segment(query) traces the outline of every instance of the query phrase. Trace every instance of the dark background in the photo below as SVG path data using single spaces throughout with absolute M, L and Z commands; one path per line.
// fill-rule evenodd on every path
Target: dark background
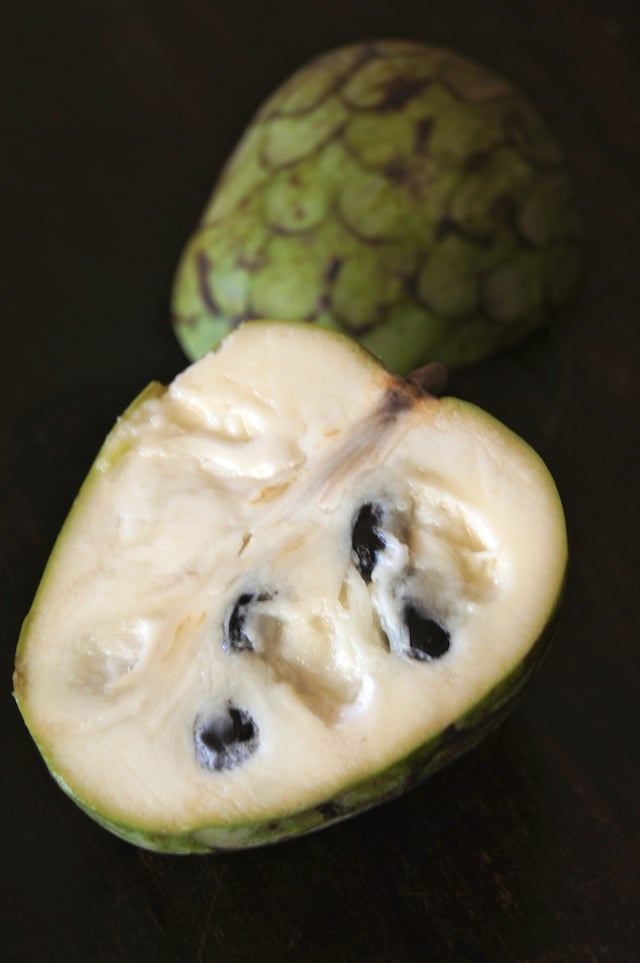
M 640 14 L 632 4 L 545 0 L 535 3 L 420 0 L 252 3 L 241 0 L 117 0 L 98 2 L 24 0 L 0 12 L 2 122 L 0 307 L 2 312 L 0 481 L 2 593 L 2 817 L 0 957 L 12 961 L 358 960 L 529 963 L 628 963 L 639 959 L 638 603 L 640 342 Z M 575 175 L 588 241 L 588 267 L 580 300 L 554 327 L 506 356 L 453 376 L 452 391 L 494 412 L 538 449 L 555 475 L 567 511 L 572 561 L 567 594 L 553 650 L 513 715 L 482 747 L 401 800 L 320 834 L 272 848 L 211 857 L 168 857 L 137 851 L 94 825 L 53 785 L 10 697 L 15 642 L 56 533 L 107 429 L 133 396 L 152 378 L 168 381 L 185 363 L 168 323 L 171 274 L 222 164 L 260 101 L 295 68 L 327 47 L 374 36 L 400 37 L 447 45 L 486 63 L 527 90 L 563 142 Z

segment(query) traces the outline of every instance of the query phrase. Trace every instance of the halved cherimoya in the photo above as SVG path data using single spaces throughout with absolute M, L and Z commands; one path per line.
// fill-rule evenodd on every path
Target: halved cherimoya
M 361 348 L 344 337 L 303 323 L 248 322 L 166 387 L 153 384 L 128 408 L 107 439 L 59 537 L 18 644 L 14 694 L 31 733 L 58 783 L 99 823 L 139 846 L 179 853 L 258 845 L 313 830 L 396 795 L 472 746 L 504 717 L 541 656 L 563 585 L 567 557 L 564 515 L 554 482 L 538 456 L 511 431 L 472 405 L 426 391 L 427 378 L 392 376 Z

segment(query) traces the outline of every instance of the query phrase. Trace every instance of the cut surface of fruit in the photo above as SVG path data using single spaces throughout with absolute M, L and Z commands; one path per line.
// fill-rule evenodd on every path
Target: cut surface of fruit
M 179 851 L 264 843 L 316 827 L 398 792 L 425 774 L 445 732 L 444 760 L 457 754 L 454 727 L 483 705 L 487 721 L 504 705 L 505 679 L 516 692 L 527 673 L 518 674 L 547 628 L 558 602 L 567 562 L 563 512 L 553 481 L 537 455 L 508 429 L 471 405 L 449 398 L 437 399 L 384 369 L 360 348 L 342 336 L 300 324 L 252 321 L 178 376 L 168 388 L 152 385 L 127 411 L 110 434 L 65 524 L 24 627 L 16 659 L 15 690 L 21 711 L 50 769 L 63 787 L 95 818 L 140 846 Z

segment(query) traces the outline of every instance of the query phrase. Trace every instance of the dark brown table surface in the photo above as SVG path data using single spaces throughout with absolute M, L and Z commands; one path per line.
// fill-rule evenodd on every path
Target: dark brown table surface
M 640 958 L 639 741 L 640 259 L 640 9 L 632 4 L 545 0 L 536 3 L 403 0 L 250 3 L 245 0 L 111 0 L 107 2 L 24 0 L 1 6 L 0 31 L 3 100 L 1 309 L 3 326 L 0 471 L 2 592 L 2 816 L 0 958 L 12 961 L 362 960 L 515 963 L 632 963 Z M 139 851 L 98 828 L 63 796 L 46 772 L 10 696 L 15 642 L 57 531 L 104 434 L 134 394 L 152 378 L 168 380 L 186 363 L 169 329 L 169 290 L 177 258 L 226 156 L 261 100 L 296 67 L 325 48 L 373 36 L 413 38 L 456 48 L 497 69 L 527 90 L 563 142 L 575 175 L 588 241 L 588 268 L 580 300 L 555 326 L 502 358 L 453 375 L 450 390 L 494 412 L 538 449 L 555 475 L 567 511 L 572 561 L 568 588 L 554 647 L 514 714 L 483 746 L 396 803 L 307 838 L 262 850 L 203 857 L 169 857 Z

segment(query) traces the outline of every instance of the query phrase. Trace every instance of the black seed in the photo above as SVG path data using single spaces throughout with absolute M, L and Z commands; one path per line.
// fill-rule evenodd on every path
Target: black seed
M 245 622 L 249 606 L 255 597 L 253 593 L 241 593 L 225 620 L 225 626 L 223 647 L 236 651 L 251 651 L 255 648 L 252 641 L 245 630 Z
M 404 617 L 409 633 L 410 646 L 408 654 L 413 658 L 421 660 L 430 660 L 439 658 L 445 655 L 451 644 L 450 634 L 436 621 L 428 615 L 420 611 L 413 604 L 408 604 L 404 610 Z
M 259 742 L 258 727 L 248 712 L 229 704 L 226 711 L 204 722 L 197 722 L 194 733 L 196 757 L 201 766 L 212 771 L 219 771 L 232 769 L 246 761 L 257 749 Z
M 365 582 L 369 583 L 376 565 L 379 552 L 383 550 L 385 545 L 385 540 L 379 528 L 382 518 L 382 510 L 381 506 L 368 503 L 362 506 L 355 517 L 352 527 L 352 554 L 354 563 Z
M 261 602 L 269 600 L 273 597 L 266 592 L 256 595 L 250 592 L 245 592 L 240 595 L 234 605 L 229 609 L 225 618 L 223 638 L 223 649 L 235 651 L 254 651 L 255 645 L 245 628 L 246 621 L 249 609 L 254 602 Z

